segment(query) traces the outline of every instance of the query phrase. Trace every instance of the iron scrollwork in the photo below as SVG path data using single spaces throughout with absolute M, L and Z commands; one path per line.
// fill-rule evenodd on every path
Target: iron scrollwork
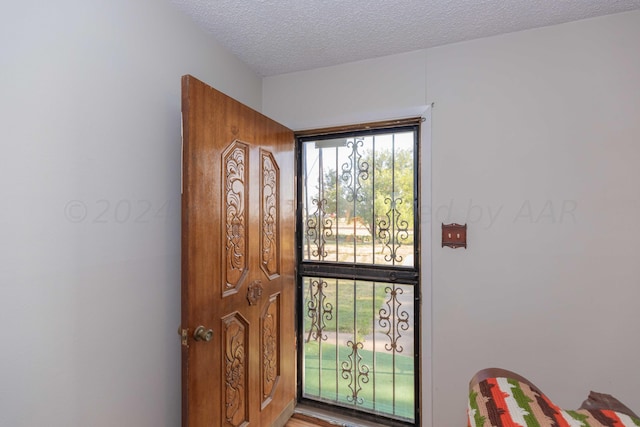
M 349 156 L 349 160 L 342 165 L 342 170 L 341 177 L 344 183 L 347 192 L 346 199 L 351 202 L 355 201 L 362 202 L 364 199 L 362 185 L 362 181 L 369 179 L 369 163 L 362 160 L 362 155 L 358 149 L 363 146 L 363 139 L 356 139 L 347 143 L 347 147 L 351 149 L 351 153 Z
M 386 350 L 401 353 L 404 348 L 398 342 L 402 336 L 401 331 L 406 331 L 410 328 L 409 321 L 410 317 L 406 310 L 401 310 L 402 303 L 398 300 L 398 295 L 404 294 L 403 288 L 392 287 L 385 287 L 385 292 L 389 297 L 385 303 L 386 307 L 379 309 L 379 323 L 382 328 L 386 328 L 385 335 L 389 338 L 390 342 L 384 345 Z
M 314 279 L 310 281 L 310 289 L 309 287 L 310 298 L 307 304 L 307 316 L 310 317 L 312 322 L 306 342 L 310 342 L 311 338 L 316 341 L 327 340 L 327 336 L 324 332 L 326 326 L 326 322 L 333 319 L 333 305 L 326 301 L 326 295 L 323 290 L 328 286 L 327 282 L 321 279 Z
M 312 202 L 316 207 L 316 211 L 306 220 L 306 231 L 307 237 L 314 243 L 315 248 L 312 252 L 313 257 L 319 257 L 322 261 L 327 255 L 327 251 L 325 250 L 326 238 L 331 236 L 333 232 L 332 230 L 333 222 L 326 213 L 326 208 L 327 200 L 325 199 L 319 200 L 314 198 Z
M 398 252 L 402 241 L 406 241 L 409 236 L 408 230 L 409 226 L 409 222 L 401 218 L 401 214 L 397 207 L 404 202 L 401 198 L 390 198 L 386 197 L 384 203 L 389 205 L 389 209 L 385 215 L 387 219 L 383 218 L 378 221 L 378 236 L 383 242 L 389 253 L 385 255 L 385 259 L 388 263 L 393 260 L 396 264 L 402 262 L 403 258 Z
M 352 349 L 347 361 L 342 361 L 342 370 L 341 377 L 349 382 L 348 386 L 351 391 L 351 395 L 347 396 L 347 400 L 355 404 L 363 404 L 363 398 L 358 396 L 358 395 L 362 389 L 362 384 L 365 384 L 369 382 L 369 367 L 365 364 L 362 363 L 362 356 L 358 353 L 363 347 L 363 343 L 349 340 L 346 345 Z

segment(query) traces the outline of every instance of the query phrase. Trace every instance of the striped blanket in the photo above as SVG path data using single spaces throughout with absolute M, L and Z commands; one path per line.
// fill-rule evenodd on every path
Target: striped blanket
M 493 368 L 481 371 L 471 380 L 468 407 L 468 427 L 640 427 L 640 418 L 623 404 L 609 395 L 593 392 L 578 410 L 565 410 L 558 407 L 528 380 L 512 372 L 500 369 Z

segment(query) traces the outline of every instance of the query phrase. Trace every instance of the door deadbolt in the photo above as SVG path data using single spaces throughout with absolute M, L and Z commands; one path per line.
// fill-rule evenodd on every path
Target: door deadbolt
M 207 329 L 203 326 L 198 326 L 195 330 L 193 334 L 193 338 L 197 341 L 203 341 L 207 342 L 211 341 L 212 337 L 213 337 L 213 333 L 212 329 Z

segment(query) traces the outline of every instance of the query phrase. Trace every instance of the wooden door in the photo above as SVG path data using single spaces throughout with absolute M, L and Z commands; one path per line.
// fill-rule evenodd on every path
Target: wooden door
M 182 81 L 183 146 L 182 244 L 182 312 L 181 317 L 183 426 L 195 427 L 228 426 L 282 426 L 292 412 L 295 398 L 294 265 L 294 136 L 292 131 L 190 76 L 183 76 Z

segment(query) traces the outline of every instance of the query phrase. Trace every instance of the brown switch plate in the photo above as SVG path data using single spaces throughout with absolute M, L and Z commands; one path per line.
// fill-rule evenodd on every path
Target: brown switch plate
M 466 249 L 467 245 L 467 224 L 462 225 L 454 223 L 450 224 L 446 224 L 442 223 L 442 247 L 446 247 L 445 246 L 454 248 L 463 247 Z

